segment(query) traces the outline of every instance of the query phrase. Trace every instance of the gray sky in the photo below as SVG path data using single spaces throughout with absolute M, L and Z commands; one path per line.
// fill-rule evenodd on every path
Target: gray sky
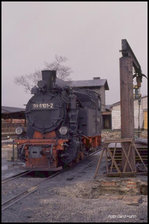
M 21 75 L 29 74 L 37 70 L 42 70 L 46 62 L 53 62 L 55 55 L 64 56 L 68 58 L 67 64 L 73 71 L 71 78 L 73 80 L 87 80 L 97 76 L 107 79 L 110 90 L 106 92 L 106 104 L 112 104 L 120 99 L 119 63 L 121 44 L 121 39 L 127 39 L 137 58 L 142 68 L 142 72 L 147 75 L 147 2 L 138 2 L 3 2 L 2 5 L 2 105 L 6 106 L 23 107 L 27 102 L 31 95 L 25 93 L 23 87 L 17 86 L 14 82 L 15 77 Z M 141 91 L 142 95 L 147 95 L 147 82 L 145 78 L 142 84 Z

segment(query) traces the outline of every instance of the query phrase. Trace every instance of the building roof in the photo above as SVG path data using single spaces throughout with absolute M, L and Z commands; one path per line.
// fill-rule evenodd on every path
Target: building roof
M 111 111 L 111 109 L 112 105 L 105 105 L 105 110 L 107 111 Z
M 120 101 L 117 102 L 112 104 L 111 107 L 115 106 L 120 105 Z
M 23 112 L 26 110 L 23 108 L 18 108 L 14 107 L 2 106 L 1 111 L 1 113 L 14 113 L 19 112 Z
M 120 105 L 120 101 L 117 102 L 112 104 L 111 107 L 115 106 Z M 149 97 L 147 96 L 142 96 L 141 99 Z M 135 102 L 137 99 L 134 99 Z
M 106 79 L 95 78 L 97 79 L 89 80 L 83 80 L 71 81 L 67 81 L 69 85 L 69 86 L 74 87 L 94 87 L 92 88 L 96 87 L 99 87 L 104 86 L 105 88 L 105 90 L 109 90 L 109 87 Z
M 12 107 L 2 106 L 1 109 L 2 118 L 5 119 L 25 119 L 25 110 L 24 108 L 20 108 Z

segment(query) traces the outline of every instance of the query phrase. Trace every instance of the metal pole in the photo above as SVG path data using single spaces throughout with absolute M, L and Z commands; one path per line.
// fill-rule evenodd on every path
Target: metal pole
M 14 139 L 13 141 L 13 166 L 14 164 L 15 157 L 14 152 Z
M 138 103 L 138 139 L 140 136 L 140 110 L 141 98 L 139 96 Z

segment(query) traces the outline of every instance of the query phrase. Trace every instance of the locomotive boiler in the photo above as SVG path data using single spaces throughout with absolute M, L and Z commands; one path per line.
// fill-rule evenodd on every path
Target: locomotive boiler
M 97 149 L 101 143 L 101 130 L 102 126 L 101 117 L 101 103 L 100 96 L 92 90 L 75 88 L 70 87 L 68 82 L 61 80 L 56 77 L 56 71 L 50 70 L 44 70 L 42 73 L 42 80 L 38 82 L 38 86 L 33 87 L 31 91 L 33 95 L 27 104 L 25 112 L 27 125 L 26 135 L 24 136 L 22 127 L 17 127 L 16 132 L 18 138 L 14 141 L 17 146 L 18 156 L 21 161 L 25 162 L 25 168 L 35 170 L 58 170 L 75 162 L 77 162 L 92 151 Z

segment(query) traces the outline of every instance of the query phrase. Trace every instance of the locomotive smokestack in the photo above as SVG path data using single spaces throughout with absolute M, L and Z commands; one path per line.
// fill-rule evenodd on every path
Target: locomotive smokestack
M 44 80 L 46 82 L 47 86 L 47 90 L 49 90 L 53 88 L 55 84 L 56 78 L 56 71 L 54 70 L 43 70 L 42 73 L 42 80 Z

